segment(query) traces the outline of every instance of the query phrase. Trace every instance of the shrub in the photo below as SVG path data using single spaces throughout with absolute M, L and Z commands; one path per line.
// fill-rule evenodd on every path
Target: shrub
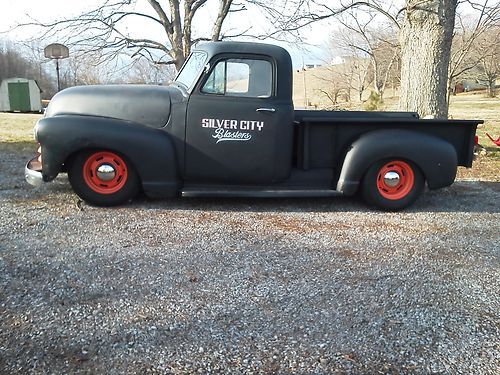
M 384 103 L 382 98 L 381 95 L 373 91 L 372 91 L 368 99 L 365 103 L 364 107 L 366 111 L 374 111 L 381 110 L 383 106 Z

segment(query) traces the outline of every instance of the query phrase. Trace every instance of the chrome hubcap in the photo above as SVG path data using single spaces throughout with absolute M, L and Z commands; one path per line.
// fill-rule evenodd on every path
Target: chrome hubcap
M 392 188 L 397 186 L 400 182 L 400 175 L 397 173 L 393 171 L 389 171 L 391 172 L 387 172 L 384 176 L 384 184 L 387 186 Z
M 114 168 L 109 164 L 101 164 L 97 169 L 96 174 L 99 179 L 103 181 L 110 181 L 115 178 L 116 172 Z

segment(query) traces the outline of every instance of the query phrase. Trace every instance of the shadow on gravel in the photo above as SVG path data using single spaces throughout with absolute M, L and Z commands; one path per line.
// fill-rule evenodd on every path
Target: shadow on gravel
M 304 198 L 185 198 L 163 199 L 151 199 L 141 196 L 131 203 L 130 207 L 138 207 L 151 210 L 166 209 L 215 211 L 278 212 L 383 212 L 366 206 L 362 199 L 357 197 Z M 443 212 L 500 213 L 500 182 L 459 181 L 448 188 L 435 191 L 426 191 L 413 206 L 403 211 L 407 213 L 426 212 Z
M 373 207 L 367 206 L 361 197 L 302 198 L 189 198 L 151 199 L 141 195 L 126 207 L 149 210 L 199 210 L 203 211 L 256 212 L 361 212 L 386 213 Z M 451 187 L 434 191 L 425 191 L 415 204 L 402 212 L 407 213 L 430 212 L 500 213 L 500 182 L 461 181 L 454 184 Z M 67 204 L 76 204 L 78 198 L 71 189 L 66 177 L 60 177 L 55 181 L 38 188 L 32 188 L 18 178 L 14 187 L 6 185 L 4 188 L 8 190 L 14 188 L 17 193 L 16 201 L 23 201 L 27 203 L 41 200 L 48 204 L 55 199 L 60 204 L 70 196 L 75 198 Z M 110 210 L 114 208 L 104 208 Z
M 129 208 L 140 208 L 150 210 L 182 210 L 268 212 L 382 212 L 368 206 L 358 197 L 302 198 L 188 198 L 162 199 L 149 199 L 143 196 L 130 203 Z M 500 182 L 466 181 L 457 181 L 451 187 L 434 191 L 426 191 L 413 206 L 403 211 L 404 213 L 427 212 L 443 212 L 500 213 Z M 44 184 L 42 188 L 33 189 L 24 182 L 24 163 L 34 152 L 36 145 L 32 142 L 18 142 L 6 143 L 0 142 L 0 153 L 3 157 L 0 161 L 0 191 L 5 191 L 4 199 L 9 197 L 28 203 L 34 200 L 43 200 L 48 204 L 55 199 L 61 203 L 62 194 L 73 194 L 76 203 L 77 198 L 71 191 L 67 178 L 64 174 L 51 184 Z

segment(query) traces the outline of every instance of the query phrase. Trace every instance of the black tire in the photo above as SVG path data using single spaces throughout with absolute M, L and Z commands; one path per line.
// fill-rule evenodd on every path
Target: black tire
M 70 164 L 68 170 L 68 176 L 71 186 L 79 197 L 83 200 L 93 205 L 100 206 L 116 206 L 127 202 L 135 197 L 138 193 L 140 189 L 140 179 L 134 167 L 125 156 L 119 154 L 113 151 L 103 150 L 87 150 L 79 153 L 70 160 Z M 99 171 L 100 175 L 97 173 L 97 169 L 105 165 L 108 170 Z M 100 179 L 101 175 L 105 179 Z M 107 167 L 111 167 L 112 171 Z
M 385 160 L 374 163 L 367 171 L 362 181 L 361 192 L 364 199 L 367 203 L 386 211 L 397 211 L 405 208 L 413 204 L 422 193 L 425 185 L 425 180 L 422 172 L 413 162 L 396 159 L 391 160 Z M 399 176 L 391 181 L 390 177 L 395 175 L 389 175 L 390 171 L 395 173 Z

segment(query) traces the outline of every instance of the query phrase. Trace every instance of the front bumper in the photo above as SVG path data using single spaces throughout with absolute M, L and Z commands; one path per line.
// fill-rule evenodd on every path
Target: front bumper
M 42 185 L 43 181 L 44 182 L 42 174 L 42 167 L 41 163 L 38 159 L 38 157 L 35 157 L 29 161 L 28 162 L 25 167 L 25 178 L 26 180 L 29 184 L 37 187 Z

